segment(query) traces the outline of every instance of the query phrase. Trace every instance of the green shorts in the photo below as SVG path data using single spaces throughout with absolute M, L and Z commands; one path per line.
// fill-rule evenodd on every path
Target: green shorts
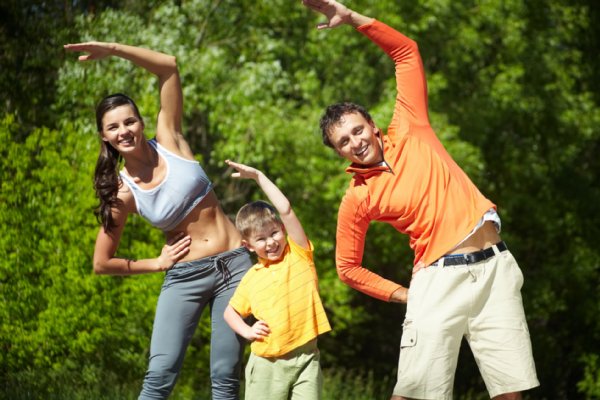
M 511 253 L 507 250 L 501 252 L 494 246 L 495 256 L 475 264 L 450 266 L 438 265 L 422 269 L 413 276 L 408 294 L 407 310 L 401 341 L 397 383 L 394 389 L 394 395 L 422 399 L 452 399 L 453 384 L 461 341 L 464 336 L 469 344 L 487 388 L 490 398 L 505 393 L 522 391 L 538 386 L 529 333 L 524 313 L 520 291 L 523 283 L 523 275 Z
M 272 400 L 317 400 L 321 398 L 323 379 L 319 361 L 320 357 L 316 339 L 315 339 L 283 356 L 276 358 L 264 358 L 251 353 L 246 367 L 245 376 L 246 380 L 245 387 L 245 400 L 265 399 Z

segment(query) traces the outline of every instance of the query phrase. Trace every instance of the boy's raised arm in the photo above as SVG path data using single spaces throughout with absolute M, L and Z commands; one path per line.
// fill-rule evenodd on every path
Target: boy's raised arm
M 294 242 L 304 248 L 309 249 L 308 239 L 300 222 L 294 212 L 288 199 L 274 183 L 263 173 L 255 168 L 228 160 L 225 160 L 227 164 L 237 171 L 231 174 L 233 178 L 240 178 L 253 179 L 260 187 L 278 212 L 285 227 L 287 233 Z

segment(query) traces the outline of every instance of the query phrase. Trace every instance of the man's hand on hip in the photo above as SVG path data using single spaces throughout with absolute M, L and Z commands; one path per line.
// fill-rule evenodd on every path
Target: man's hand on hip
M 400 288 L 393 292 L 391 296 L 390 297 L 390 302 L 406 304 L 407 303 L 408 295 L 408 288 L 404 287 L 400 287 Z

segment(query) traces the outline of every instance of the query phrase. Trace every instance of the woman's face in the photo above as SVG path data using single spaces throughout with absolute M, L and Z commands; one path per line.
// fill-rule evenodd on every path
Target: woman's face
M 135 149 L 143 138 L 144 125 L 142 121 L 130 105 L 123 105 L 106 112 L 102 119 L 102 133 L 101 131 L 102 140 L 108 143 L 118 151 L 123 154 Z

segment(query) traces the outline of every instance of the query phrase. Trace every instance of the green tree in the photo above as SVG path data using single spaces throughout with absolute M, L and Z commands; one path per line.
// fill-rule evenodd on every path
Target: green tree
M 96 230 L 92 177 L 98 147 L 93 118 L 95 104 L 106 94 L 123 91 L 137 100 L 151 137 L 158 105 L 155 79 L 127 62 L 112 59 L 83 64 L 61 52 L 65 41 L 102 40 L 142 45 L 178 56 L 185 97 L 185 133 L 231 217 L 245 201 L 262 196 L 253 185 L 231 179 L 223 161 L 228 158 L 255 165 L 269 174 L 291 199 L 315 247 L 322 297 L 335 330 L 320 340 L 325 367 L 335 377 L 352 365 L 347 374 L 383 377 L 388 394 L 393 380 L 404 308 L 371 299 L 341 284 L 334 268 L 336 210 L 350 176 L 342 172 L 346 164 L 321 144 L 317 121 L 325 105 L 346 99 L 366 105 L 383 129 L 391 117 L 394 96 L 393 65 L 381 51 L 360 35 L 345 27 L 329 31 L 316 31 L 316 17 L 298 4 L 280 0 L 266 2 L 208 0 L 127 2 L 13 2 L 2 4 L 0 98 L 5 106 L 0 125 L 0 274 L 0 347 L 0 377 L 7 394 L 31 393 L 33 398 L 64 398 L 65 386 L 91 388 L 97 396 L 116 387 L 138 387 L 144 370 L 154 307 L 161 280 L 161 274 L 122 278 L 91 275 L 91 258 Z M 518 259 L 526 278 L 523 294 L 542 388 L 530 391 L 530 398 L 592 398 L 597 397 L 599 340 L 598 268 L 599 140 L 599 6 L 590 0 L 428 1 L 356 0 L 347 4 L 392 25 L 418 41 L 427 71 L 432 124 L 446 146 L 485 194 L 498 204 L 503 223 L 503 236 Z M 405 238 L 384 224 L 373 224 L 369 232 L 364 264 L 386 276 L 408 285 L 412 255 Z M 197 397 L 206 389 L 209 327 L 205 316 L 192 342 L 175 396 Z M 164 237 L 140 218 L 130 218 L 119 254 L 136 258 L 155 255 Z M 485 388 L 466 347 L 462 353 L 455 388 L 462 398 L 485 398 Z

